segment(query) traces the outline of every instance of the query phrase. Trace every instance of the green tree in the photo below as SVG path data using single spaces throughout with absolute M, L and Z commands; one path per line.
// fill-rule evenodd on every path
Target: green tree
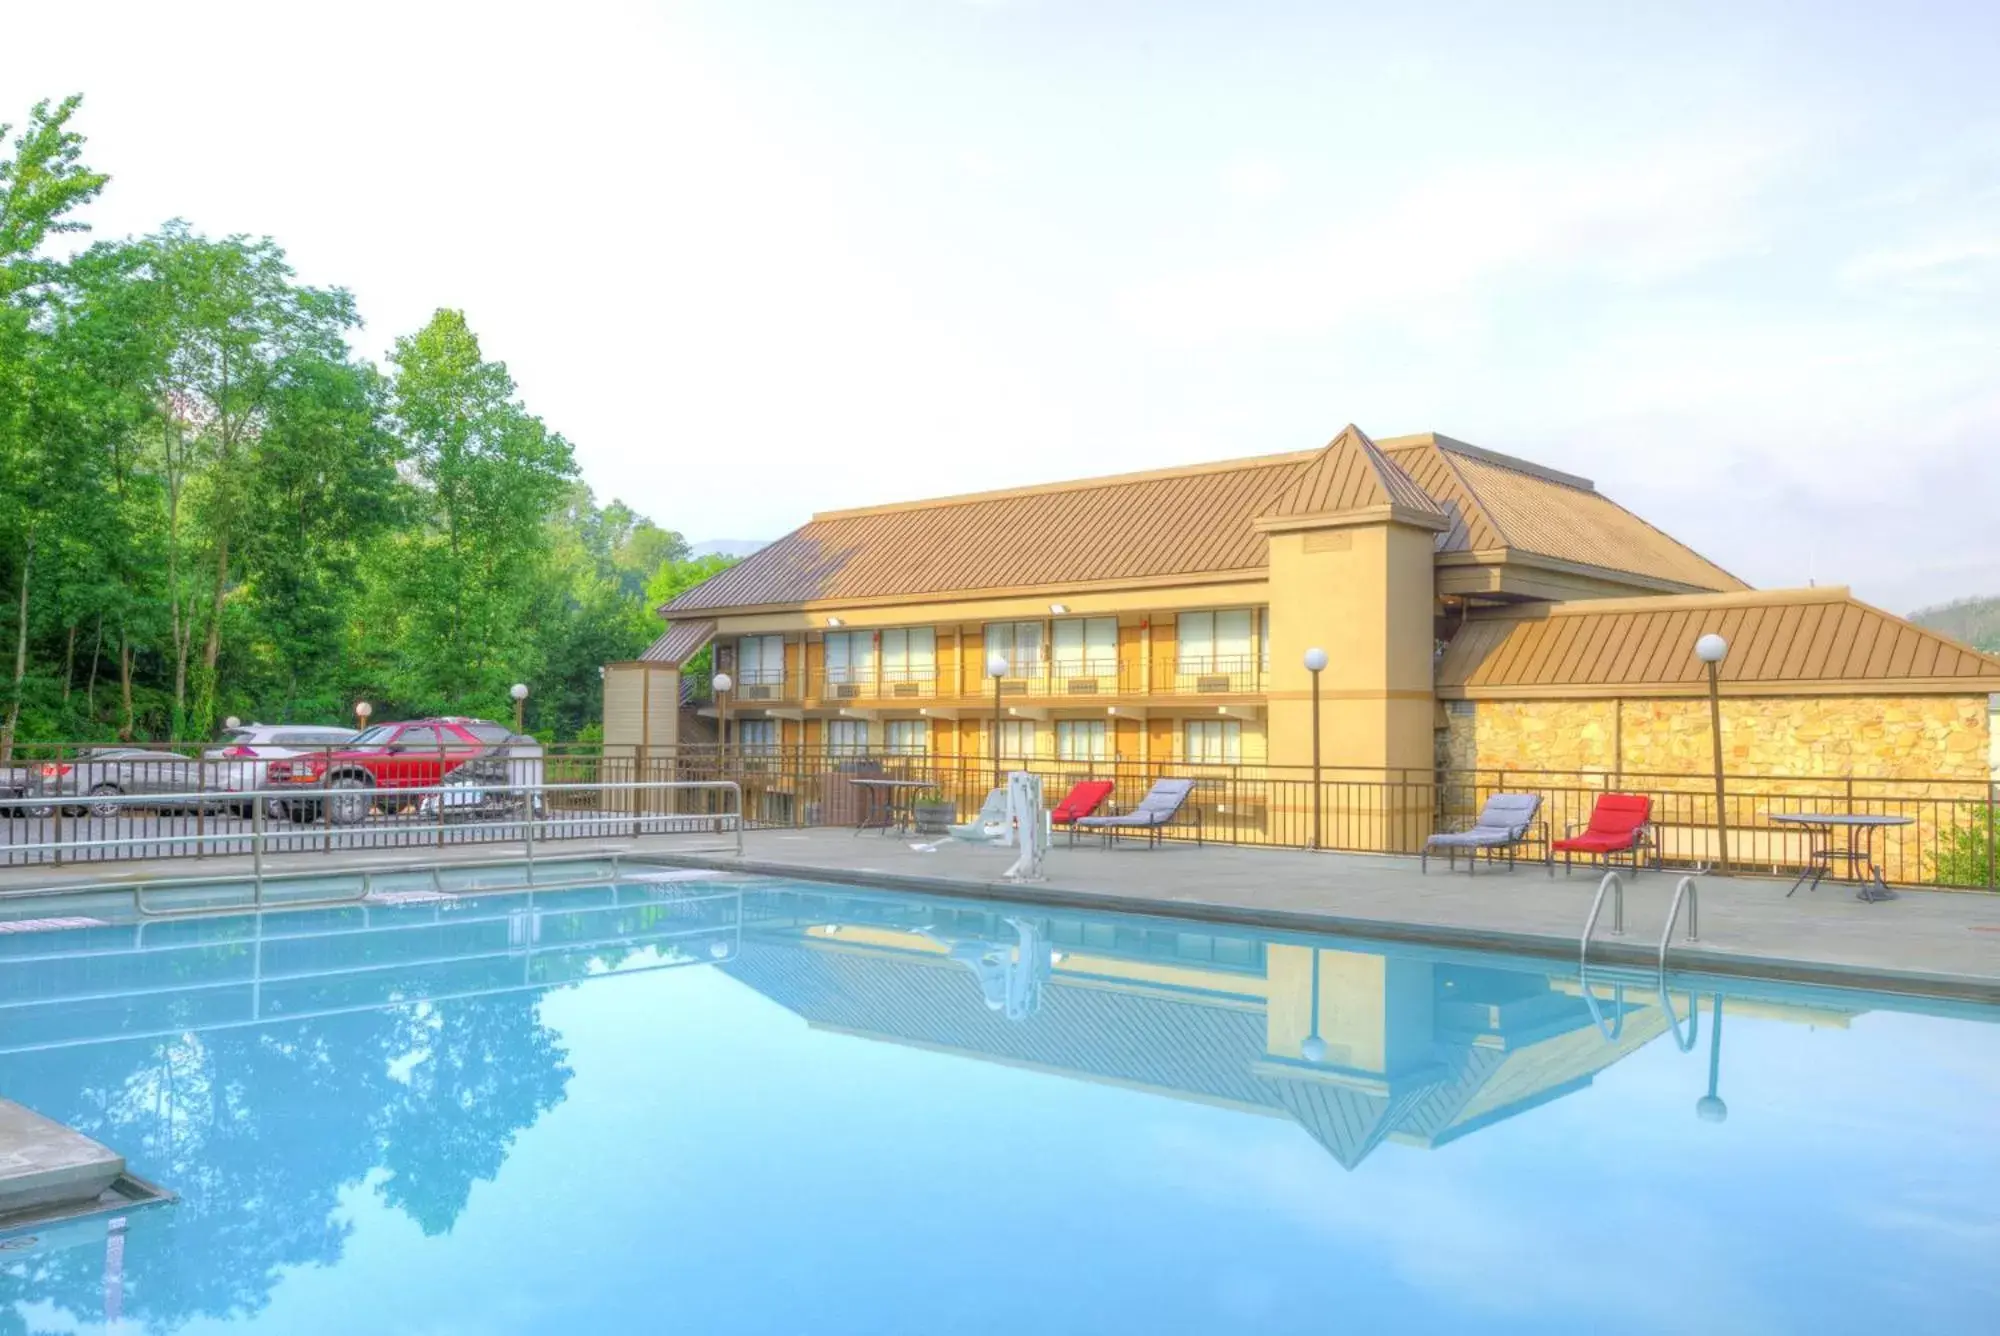
M 28 662 L 31 591 L 37 556 L 52 520 L 75 485 L 81 430 L 69 398 L 73 383 L 44 374 L 56 353 L 49 336 L 48 311 L 63 276 L 63 266 L 40 252 L 49 236 L 81 230 L 86 224 L 70 215 L 100 192 L 108 179 L 81 163 L 83 137 L 68 126 L 81 100 L 74 95 L 53 108 L 46 101 L 36 104 L 9 157 L 0 158 L 0 504 L 15 592 L 12 677 L 5 722 L 0 725 L 0 760 L 10 759 L 19 722 Z M 0 125 L 0 141 L 12 130 L 11 125 Z
M 384 420 L 385 387 L 372 366 L 320 357 L 300 357 L 286 366 L 270 401 L 267 418 L 249 451 L 239 519 L 245 629 L 244 680 L 230 690 L 229 701 L 246 711 L 288 721 L 301 709 L 309 717 L 338 717 L 344 712 L 342 635 L 358 602 L 363 553 L 392 532 L 408 508 L 409 497 L 396 472 L 401 447 Z
M 222 647 L 224 601 L 232 586 L 236 545 L 252 472 L 248 458 L 290 380 L 311 374 L 312 364 L 346 361 L 345 332 L 359 323 L 348 293 L 296 285 L 283 253 L 272 241 L 239 236 L 210 241 L 177 220 L 137 245 L 141 283 L 146 284 L 145 316 L 160 342 L 157 375 L 159 468 L 167 489 L 167 596 L 174 669 L 174 734 L 206 734 L 213 719 L 217 661 Z M 203 643 L 195 700 L 190 703 L 190 653 L 198 637 Z
M 535 677 L 541 659 L 529 633 L 550 542 L 545 522 L 563 498 L 576 470 L 570 445 L 522 405 L 504 363 L 486 360 L 462 312 L 441 309 L 420 332 L 397 339 L 391 359 L 396 371 L 390 400 L 416 482 L 420 528 L 409 533 L 393 556 L 385 587 L 393 591 L 396 655 L 386 670 L 400 699 L 430 707 L 465 701 L 501 701 L 511 680 Z

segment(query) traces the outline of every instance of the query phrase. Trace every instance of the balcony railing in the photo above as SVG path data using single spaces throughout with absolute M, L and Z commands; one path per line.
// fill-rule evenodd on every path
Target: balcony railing
M 1010 676 L 1001 683 L 1001 696 L 1060 697 L 1068 698 L 1253 694 L 1264 690 L 1264 676 L 1255 657 L 1167 655 L 1155 657 L 1149 666 L 1145 661 L 1055 660 L 1031 675 Z
M 796 678 L 790 678 L 781 670 L 745 670 L 737 675 L 732 703 L 743 704 L 764 704 L 798 700 L 798 682 Z
M 815 675 L 813 697 L 818 700 L 831 703 L 864 702 L 892 705 L 897 703 L 933 700 L 939 695 L 939 680 L 934 669 L 883 669 L 851 668 L 826 670 Z
M 1201 656 L 1168 653 L 1151 660 L 1057 659 L 1011 672 L 999 682 L 1002 699 L 1059 699 L 1076 700 L 1186 696 L 1238 696 L 1263 692 L 1266 680 L 1257 659 L 1250 656 Z M 824 705 L 851 705 L 890 709 L 952 698 L 991 700 L 993 681 L 982 674 L 960 686 L 955 678 L 941 677 L 935 669 L 881 669 L 854 667 L 817 670 L 806 680 L 774 670 L 739 674 L 731 704 L 745 706 L 797 703 L 805 700 Z

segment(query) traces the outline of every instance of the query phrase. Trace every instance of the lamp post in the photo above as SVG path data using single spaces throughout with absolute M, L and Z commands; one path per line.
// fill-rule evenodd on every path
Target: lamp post
M 1719 704 L 1719 667 L 1727 655 L 1728 646 L 1723 636 L 1709 632 L 1698 639 L 1695 646 L 1695 655 L 1705 665 L 1709 691 L 1716 804 L 1716 826 L 1718 842 L 1718 869 L 1726 875 L 1729 863 L 1725 801 L 1724 759 Z
M 728 738 L 727 719 L 729 696 L 734 684 L 731 675 L 726 672 L 716 672 L 711 679 L 718 709 L 719 745 L 719 757 L 722 773 L 726 775 L 728 768 Z
M 1328 656 L 1322 648 L 1314 647 L 1307 650 L 1304 656 L 1304 665 L 1311 676 L 1312 787 L 1313 809 L 1311 848 L 1317 850 L 1322 847 L 1321 744 L 1321 674 L 1328 664 Z
M 1318 1033 L 1320 1014 L 1320 948 L 1311 947 L 1312 956 L 1309 1035 L 1301 1044 L 1301 1056 L 1306 1062 L 1318 1064 L 1325 1060 L 1327 1049 L 1325 1041 Z
M 524 712 L 525 702 L 529 695 L 529 689 L 526 684 L 517 682 L 509 689 L 514 707 L 514 732 L 519 735 L 524 732 Z
M 356 703 L 353 710 L 357 720 L 357 729 L 366 730 L 368 719 L 372 713 L 372 705 L 364 700 Z
M 996 789 L 1002 785 L 1001 729 L 1002 709 L 1002 684 L 1009 665 L 1008 656 L 998 651 L 993 651 L 987 656 L 986 669 L 994 684 L 993 752 L 993 785 Z

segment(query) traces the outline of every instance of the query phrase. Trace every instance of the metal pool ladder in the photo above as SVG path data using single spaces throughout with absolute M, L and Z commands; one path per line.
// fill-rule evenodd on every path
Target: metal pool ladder
M 1607 1027 L 1593 991 L 1588 962 L 1588 947 L 1599 921 L 1607 891 L 1611 892 L 1613 907 L 1612 935 L 1624 935 L 1623 880 L 1616 871 L 1607 871 L 1600 883 L 1579 941 L 1579 983 L 1594 1022 L 1607 1039 L 1616 1039 L 1622 1028 L 1624 1008 L 1623 981 L 1615 984 L 1614 996 L 1616 1011 L 1613 1021 Z M 1666 983 L 1666 959 L 1674 926 L 1679 920 L 1683 902 L 1687 907 L 1687 941 L 1698 941 L 1698 884 L 1695 873 L 1680 878 L 1658 945 L 1655 979 L 1663 1010 L 1671 1022 L 1676 1043 L 1683 1052 L 1692 1050 L 1699 1029 L 1691 1011 L 1689 1032 L 1683 1037 L 1681 1023 L 1669 1000 Z
M 1601 880 L 1581 935 L 1579 955 L 1580 969 L 1587 965 L 1587 950 L 1601 911 L 1607 889 L 1614 894 L 1614 913 L 1611 934 L 1624 935 L 1624 905 L 1622 880 L 1616 871 L 1607 871 Z

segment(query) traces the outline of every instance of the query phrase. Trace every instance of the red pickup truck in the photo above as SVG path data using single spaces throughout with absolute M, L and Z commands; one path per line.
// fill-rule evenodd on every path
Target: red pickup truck
M 516 741 L 511 728 L 491 721 L 461 717 L 439 717 L 374 725 L 343 746 L 269 761 L 265 780 L 270 788 L 309 787 L 334 791 L 327 800 L 336 824 L 358 824 L 377 803 L 390 811 L 418 805 L 420 794 L 399 802 L 394 790 L 434 786 L 467 762 Z M 318 801 L 290 800 L 285 805 L 293 820 L 312 821 L 320 817 Z

